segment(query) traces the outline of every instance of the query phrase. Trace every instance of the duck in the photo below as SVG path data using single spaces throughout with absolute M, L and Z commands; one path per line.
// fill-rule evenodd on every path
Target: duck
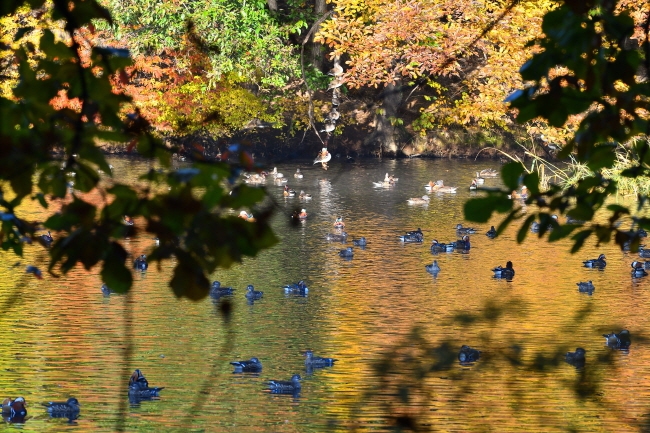
M 334 225 L 335 228 L 340 229 L 344 228 L 345 227 L 345 223 L 343 222 L 343 218 L 342 216 L 338 216 L 336 220 L 333 225 Z
M 102 283 L 101 290 L 102 292 L 105 297 L 109 297 L 111 294 L 115 293 L 114 291 L 110 289 L 108 285 L 104 283 L 103 285 Z
M 535 221 L 533 221 L 530 227 L 531 232 L 535 233 L 539 233 L 541 226 L 539 222 Z M 553 214 L 554 215 L 551 215 L 552 220 L 556 221 L 557 223 L 558 219 L 559 219 L 557 215 Z M 553 224 L 549 224 L 547 227 L 547 231 L 552 231 L 553 227 Z
M 419 230 L 415 231 L 408 232 L 404 235 L 399 236 L 399 238 L 402 242 L 407 243 L 422 243 L 424 239 L 423 234 L 419 228 L 417 229 Z
M 336 128 L 336 123 L 333 121 L 329 119 L 326 119 L 325 123 L 324 121 L 324 129 L 318 131 L 321 132 L 326 132 L 329 134 L 335 130 Z
M 326 121 L 330 122 L 334 122 L 339 119 L 340 119 L 340 113 L 334 106 L 327 115 L 325 119 Z
M 143 254 L 136 258 L 133 265 L 134 269 L 138 270 L 143 271 L 147 270 L 148 266 L 148 264 L 146 260 L 146 255 Z
M 456 193 L 458 188 L 457 187 L 445 186 L 443 180 L 439 180 L 435 182 L 435 186 L 431 188 L 431 191 L 434 191 L 440 193 L 452 193 L 450 194 Z
M 464 235 L 461 239 L 456 241 L 452 243 L 454 245 L 455 249 L 468 251 L 471 248 L 470 239 L 468 235 Z
M 3 401 L 2 406 L 2 413 L 3 417 L 14 418 L 23 418 L 27 415 L 26 404 L 24 397 L 16 397 L 15 399 L 7 398 Z
M 288 179 L 283 177 L 282 178 L 278 177 L 279 178 L 274 178 L 274 183 L 277 185 L 281 185 L 288 182 Z
M 493 269 L 495 279 L 496 278 L 502 278 L 509 279 L 513 278 L 515 274 L 515 270 L 513 269 L 513 265 L 511 261 L 507 261 L 505 268 L 499 266 Z
M 314 165 L 318 163 L 321 163 L 324 169 L 327 169 L 327 164 L 331 159 L 332 155 L 328 151 L 326 147 L 323 147 L 321 151 L 317 156 L 313 163 Z
M 124 219 L 124 224 L 128 226 L 132 226 L 134 225 L 134 221 L 133 218 L 127 215 L 125 215 L 123 221 Z
M 573 352 L 567 352 L 565 356 L 565 361 L 570 364 L 576 367 L 580 367 L 584 366 L 586 361 L 585 357 L 586 353 L 585 349 L 579 347 Z
M 346 247 L 348 248 L 339 251 L 339 256 L 349 258 L 353 257 L 354 253 L 353 252 L 353 248 L 351 247 Z
M 238 217 L 248 222 L 255 222 L 256 220 L 252 213 L 250 214 L 244 210 L 243 210 L 239 213 Z
M 44 234 L 40 236 L 40 239 L 45 246 L 49 246 L 53 241 L 54 240 L 52 236 L 50 231 L 48 231 L 47 234 Z
M 474 362 L 478 360 L 481 352 L 478 350 L 470 347 L 464 344 L 459 351 L 458 358 L 461 364 L 466 364 Z
M 295 190 L 292 189 L 287 185 L 284 186 L 283 195 L 286 197 L 294 197 L 296 194 Z
M 129 392 L 130 396 L 135 397 L 139 399 L 150 399 L 155 397 L 159 397 L 159 392 L 165 388 L 163 387 L 149 387 L 149 383 L 143 374 L 140 369 L 136 369 L 132 374 L 129 380 Z
M 384 182 L 396 182 L 400 179 L 393 175 L 389 175 L 387 172 L 385 175 Z
M 462 226 L 462 224 L 457 224 L 455 228 L 456 228 L 457 235 L 458 234 L 473 234 L 477 233 L 477 230 L 473 228 L 465 227 Z
M 335 77 L 341 77 L 344 73 L 344 69 L 339 65 L 341 64 L 335 63 L 333 67 L 327 74 Z
M 478 183 L 476 179 L 473 179 L 469 187 L 470 190 L 477 190 L 478 188 Z
M 305 365 L 308 367 L 320 368 L 333 366 L 337 359 L 331 358 L 326 358 L 315 356 L 312 350 L 308 350 L 302 355 L 306 357 L 305 361 Z
M 639 248 L 638 255 L 642 258 L 650 258 L 650 249 Z
M 307 213 L 306 209 L 301 209 L 301 210 L 297 217 L 299 218 L 297 219 L 303 220 L 307 218 L 308 217 L 308 213 Z
M 271 176 L 277 179 L 278 178 L 282 178 L 284 177 L 283 173 L 279 173 L 277 170 L 277 167 L 274 167 L 272 173 L 271 171 Z
M 346 81 L 343 77 L 335 77 L 329 84 L 326 90 L 327 91 L 335 89 L 343 85 Z
M 236 361 L 232 361 L 229 363 L 235 367 L 235 373 L 250 372 L 260 372 L 262 369 L 262 364 L 258 358 L 254 357 L 249 360 Z
M 391 187 L 395 185 L 395 183 L 394 181 L 386 180 L 382 180 L 384 181 L 377 182 L 373 182 L 373 186 L 376 187 L 385 187 L 383 188 Z
M 245 183 L 254 184 L 260 184 L 265 182 L 266 180 L 266 175 L 262 173 L 251 173 L 253 174 L 245 175 L 246 179 L 244 181 Z
M 339 234 L 335 233 L 329 233 L 325 236 L 326 240 L 330 241 L 341 242 L 346 242 L 348 236 L 347 232 L 344 231 Z
M 595 289 L 595 288 L 592 281 L 590 279 L 589 281 L 576 283 L 578 287 L 579 292 L 587 293 L 591 294 Z
M 290 284 L 283 286 L 284 291 L 286 295 L 298 295 L 303 297 L 307 295 L 309 290 L 303 280 L 298 281 L 300 282 Z
M 434 238 L 430 247 L 432 253 L 443 252 L 452 252 L 455 248 L 455 244 L 451 243 L 440 243 L 435 239 Z
M 440 270 L 440 268 L 437 262 L 437 260 L 434 260 L 432 264 L 429 265 L 425 265 L 425 270 L 430 273 L 435 274 L 437 274 Z
M 367 245 L 367 241 L 365 237 L 360 237 L 362 238 L 358 239 L 352 241 L 354 246 L 357 246 L 364 247 Z
M 645 267 L 643 262 L 635 261 L 633 261 L 631 265 L 632 269 L 631 273 L 633 277 L 638 278 L 636 277 L 641 277 L 649 275 L 648 274 L 643 267 Z
M 254 286 L 252 285 L 248 285 L 247 287 L 247 291 L 245 295 L 245 297 L 249 300 L 258 300 L 262 298 L 263 296 L 263 292 L 254 290 Z
M 623 243 L 622 247 L 622 251 L 627 252 L 631 251 L 632 243 L 632 241 L 627 241 Z M 645 246 L 645 244 L 640 244 L 636 246 L 639 250 L 644 248 Z
M 494 226 L 491 226 L 490 231 L 489 229 L 487 233 L 486 231 L 486 236 L 492 239 L 496 237 L 497 236 L 497 232 Z
M 310 200 L 312 197 L 312 195 L 304 192 L 305 191 L 301 190 L 299 195 L 299 199 L 304 200 Z
M 222 296 L 227 296 L 232 295 L 234 291 L 233 287 L 221 287 L 221 283 L 218 281 L 214 281 L 211 286 L 210 292 L 209 293 L 210 297 L 214 298 L 218 298 Z
M 585 221 L 576 219 L 568 215 L 566 217 L 566 224 L 580 225 L 584 225 L 586 223 Z
M 627 349 L 631 345 L 630 332 L 627 330 L 623 330 L 618 333 L 603 334 L 603 337 L 605 337 L 607 346 L 618 349 Z
M 74 397 L 70 397 L 64 402 L 49 402 L 44 404 L 46 407 L 47 413 L 52 417 L 58 418 L 59 417 L 76 418 L 76 417 L 80 411 L 80 404 L 78 400 Z
M 480 177 L 487 178 L 495 178 L 499 176 L 499 171 L 490 168 L 488 169 L 484 169 L 482 170 L 478 173 Z
M 419 197 L 411 198 L 407 200 L 407 203 L 410 204 L 428 204 L 430 199 L 429 196 L 425 195 L 421 197 Z
M 272 393 L 287 393 L 292 394 L 300 391 L 301 387 L 301 382 L 300 384 L 301 376 L 298 374 L 294 374 L 290 381 L 284 381 L 272 380 L 268 382 L 268 386 Z
M 294 178 L 298 179 L 302 179 L 303 177 L 303 172 L 302 174 L 299 168 L 297 168 L 296 171 L 296 173 L 294 173 Z
M 37 279 L 42 279 L 42 271 L 37 267 L 32 265 L 28 265 L 26 268 L 26 273 L 30 273 L 34 275 Z
M 476 172 L 476 177 L 474 179 L 478 185 L 484 184 L 485 180 L 479 173 L 480 172 Z
M 591 268 L 597 268 L 602 269 L 606 267 L 606 258 L 605 254 L 600 254 L 597 259 L 592 259 L 584 261 L 583 260 L 584 267 Z
M 521 188 L 521 192 L 519 192 L 515 190 L 512 191 L 510 195 L 508 195 L 508 198 L 513 200 L 518 199 L 524 200 L 528 198 L 528 190 L 527 188 L 524 184 Z

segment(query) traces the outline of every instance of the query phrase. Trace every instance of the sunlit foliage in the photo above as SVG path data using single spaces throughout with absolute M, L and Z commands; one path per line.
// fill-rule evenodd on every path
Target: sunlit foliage
M 132 286 L 131 258 L 121 243 L 129 228 L 122 222 L 125 214 L 140 221 L 135 232 L 145 230 L 160 239 L 160 245 L 151 247 L 150 260 L 157 261 L 175 258 L 175 270 L 170 285 L 176 295 L 197 299 L 207 296 L 209 286 L 208 275 L 220 266 L 228 266 L 273 244 L 276 240 L 267 223 L 270 212 L 257 212 L 257 223 L 248 223 L 232 215 L 231 209 L 255 207 L 264 197 L 263 191 L 242 185 L 229 195 L 242 169 L 255 170 L 250 156 L 243 147 L 230 152 L 230 163 L 201 161 L 202 153 L 195 155 L 199 161 L 194 166 L 179 170 L 169 170 L 172 151 L 152 134 L 150 123 L 133 107 L 131 98 L 114 87 L 114 83 L 129 83 L 127 69 L 133 65 L 128 49 L 96 45 L 91 38 L 98 20 L 111 21 L 110 12 L 93 0 L 53 1 L 31 0 L 32 10 L 20 9 L 23 1 L 13 0 L 0 3 L 0 16 L 22 23 L 21 15 L 48 16 L 55 25 L 50 29 L 49 21 L 41 23 L 35 40 L 32 27 L 19 27 L 14 34 L 15 44 L 3 46 L 12 62 L 5 66 L 13 75 L 11 94 L 0 98 L 0 181 L 1 247 L 21 255 L 26 242 L 39 241 L 50 250 L 50 263 L 42 264 L 54 277 L 57 269 L 65 273 L 79 265 L 88 270 L 101 264 L 101 277 L 114 291 L 125 292 Z M 143 186 L 127 186 L 114 179 L 102 179 L 101 173 L 110 174 L 111 170 L 98 146 L 99 141 L 125 143 L 127 149 L 159 163 L 163 169 L 142 174 Z M 20 203 L 30 199 L 57 210 L 45 221 L 35 221 L 20 212 Z M 38 232 L 44 227 L 54 232 L 56 240 L 45 242 Z

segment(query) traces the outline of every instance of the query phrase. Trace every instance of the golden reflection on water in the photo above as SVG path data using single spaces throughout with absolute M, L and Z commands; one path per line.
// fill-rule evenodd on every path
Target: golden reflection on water
M 422 430 L 451 431 L 487 430 L 506 431 L 627 431 L 639 429 L 647 418 L 649 362 L 645 333 L 648 328 L 648 280 L 632 281 L 628 268 L 635 255 L 620 252 L 615 245 L 588 246 L 572 257 L 567 242 L 548 243 L 530 235 L 522 245 L 516 245 L 516 227 L 491 241 L 484 234 L 491 224 L 479 225 L 469 254 L 441 253 L 433 257 L 428 246 L 433 238 L 445 243 L 456 239 L 454 225 L 463 221 L 462 205 L 473 194 L 467 189 L 474 172 L 488 165 L 465 162 L 406 160 L 331 166 L 327 172 L 302 163 L 277 167 L 289 174 L 299 165 L 305 176 L 302 180 L 289 179 L 289 186 L 315 196 L 311 202 L 282 198 L 282 188 L 269 183 L 266 188 L 279 204 L 274 227 L 281 241 L 277 246 L 228 270 L 220 270 L 211 277 L 236 288 L 232 318 L 226 322 L 210 298 L 197 303 L 175 299 L 167 285 L 174 262 L 137 274 L 131 295 L 102 297 L 99 272 L 76 269 L 60 279 L 47 275 L 40 281 L 23 272 L 28 263 L 47 269 L 46 253 L 37 244 L 27 248 L 23 260 L 4 252 L 0 256 L 0 291 L 3 301 L 0 384 L 6 396 L 24 395 L 30 405 L 25 431 L 62 431 L 66 422 L 48 419 L 37 403 L 75 396 L 82 402 L 81 418 L 70 429 L 114 432 L 123 404 L 126 431 L 193 430 L 247 432 L 348 431 L 386 431 L 396 416 L 416 417 Z M 140 367 L 153 386 L 165 386 L 161 400 L 125 407 L 127 377 L 122 373 Z M 343 215 L 350 238 L 367 237 L 369 244 L 348 261 L 337 256 L 340 249 L 352 244 L 330 243 L 324 239 L 337 215 Z M 475 365 L 461 367 L 457 361 L 432 370 L 438 348 L 447 347 L 455 355 L 463 343 L 482 350 L 482 357 Z M 432 195 L 428 206 L 409 206 L 405 199 L 424 195 L 424 183 L 441 178 L 460 188 L 457 195 Z M 304 376 L 301 397 L 271 395 L 263 390 L 268 379 L 288 380 L 295 372 Z M 301 352 L 308 348 L 339 360 L 334 367 L 306 373 Z M 628 353 L 606 348 L 601 333 L 630 329 L 633 343 Z M 258 376 L 233 374 L 228 361 L 259 356 L 265 368 Z M 117 179 L 133 182 L 146 167 L 145 163 L 113 159 Z M 587 348 L 587 366 L 581 371 L 565 363 L 560 355 L 577 347 Z M 133 256 L 153 249 L 151 236 L 144 233 L 123 243 Z M 517 274 L 511 283 L 492 279 L 491 268 L 512 260 Z M 286 297 L 280 287 L 304 278 L 310 288 L 308 297 Z M 426 238 L 424 245 L 403 245 L 396 236 L 421 226 Z M 582 261 L 602 252 L 607 253 L 608 265 L 604 272 L 582 268 Z M 287 217 L 295 207 L 305 207 L 311 216 L 303 225 L 291 226 Z M 264 292 L 264 298 L 249 306 L 244 297 L 247 283 Z M 388 172 L 401 178 L 393 188 L 372 188 Z M 377 377 L 376 364 L 387 356 L 394 361 L 382 381 Z M 592 296 L 578 292 L 576 282 L 593 280 L 596 290 Z M 435 278 L 423 269 L 435 258 L 443 269 Z M 29 204 L 25 211 L 38 216 L 38 209 Z M 411 338 L 414 326 L 423 340 Z M 129 344 L 133 344 L 131 359 L 125 358 Z

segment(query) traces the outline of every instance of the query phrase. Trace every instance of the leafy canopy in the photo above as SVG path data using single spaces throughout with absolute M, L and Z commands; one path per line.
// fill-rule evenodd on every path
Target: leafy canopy
M 241 185 L 229 194 L 242 168 L 253 169 L 250 156 L 241 148 L 232 152 L 233 163 L 201 161 L 186 169 L 169 170 L 171 151 L 150 133 L 150 124 L 130 104 L 131 98 L 113 88 L 112 82 L 129 80 L 123 72 L 132 62 L 128 50 L 92 45 L 83 35 L 94 30 L 93 21 L 104 20 L 112 25 L 110 13 L 95 0 L 51 1 L 29 0 L 32 16 L 48 17 L 38 21 L 38 39 L 34 41 L 33 27 L 15 28 L 15 44 L 1 47 L 11 52 L 17 68 L 16 80 L 10 96 L 0 96 L 0 220 L 0 241 L 3 249 L 22 254 L 25 238 L 42 239 L 36 234 L 41 227 L 58 232 L 50 251 L 49 271 L 53 276 L 56 268 L 65 273 L 80 263 L 87 270 L 101 264 L 101 277 L 114 291 L 125 292 L 132 286 L 132 276 L 127 252 L 121 242 L 128 228 L 122 221 L 125 214 L 145 222 L 144 230 L 160 239 L 160 245 L 154 248 L 149 259 L 159 261 L 175 258 L 176 264 L 170 285 L 176 295 L 197 299 L 207 295 L 209 288 L 208 276 L 219 266 L 227 266 L 272 245 L 276 240 L 268 224 L 269 212 L 257 214 L 257 223 L 248 223 L 231 215 L 230 209 L 252 208 L 263 200 L 263 191 Z M 98 140 L 126 143 L 145 157 L 156 160 L 167 170 L 144 173 L 142 178 L 149 186 L 142 188 L 131 187 L 113 179 L 103 182 L 100 175 L 111 170 L 97 144 Z M 30 220 L 18 210 L 21 202 L 32 199 L 45 207 L 54 202 L 61 209 L 44 221 Z M 0 17 L 24 14 L 23 1 L 9 0 L 0 3 Z M 99 191 L 103 201 L 97 204 L 89 193 Z M 74 190 L 69 191 L 70 182 L 74 183 Z
M 592 173 L 568 190 L 553 185 L 546 191 L 540 191 L 538 172 L 525 173 L 523 165 L 515 162 L 506 165 L 501 173 L 508 190 L 489 192 L 488 197 L 470 200 L 465 207 L 465 218 L 474 221 L 487 221 L 494 212 L 508 213 L 499 230 L 513 221 L 525 217 L 522 208 L 507 198 L 507 193 L 519 187 L 520 180 L 530 191 L 527 203 L 538 205 L 539 211 L 526 217 L 519 233 L 518 240 L 523 240 L 530 225 L 536 217 L 540 220 L 542 237 L 552 226 L 551 241 L 571 236 L 574 242 L 573 251 L 577 251 L 591 235 L 595 235 L 599 242 L 607 242 L 614 238 L 619 245 L 630 241 L 633 249 L 639 246 L 638 231 L 619 229 L 619 219 L 634 212 L 622 205 L 608 205 L 609 218 L 607 224 L 596 224 L 583 228 L 573 225 L 560 226 L 549 217 L 553 213 L 566 214 L 577 219 L 590 220 L 605 203 L 608 196 L 617 192 L 617 182 L 602 175 L 603 170 L 612 168 L 616 162 L 616 143 L 626 144 L 637 162 L 620 174 L 625 177 L 633 178 L 650 175 L 650 149 L 648 139 L 650 132 L 650 83 L 647 76 L 650 66 L 650 44 L 648 32 L 650 16 L 646 11 L 644 33 L 637 33 L 638 27 L 628 11 L 620 10 L 616 1 L 596 0 L 582 2 L 566 0 L 561 6 L 545 15 L 542 27 L 544 35 L 533 42 L 537 52 L 519 69 L 525 86 L 511 94 L 507 100 L 518 112 L 517 121 L 521 123 L 540 118 L 557 127 L 563 126 L 572 115 L 580 115 L 581 120 L 570 140 L 560 153 L 563 158 L 575 153 L 578 162 L 585 163 Z M 650 218 L 632 217 L 634 226 L 650 230 Z M 648 196 L 638 195 L 638 210 L 645 206 Z

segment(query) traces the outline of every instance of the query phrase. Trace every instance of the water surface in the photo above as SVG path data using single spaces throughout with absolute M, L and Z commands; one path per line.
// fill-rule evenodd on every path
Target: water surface
M 216 272 L 211 278 L 236 288 L 232 315 L 227 321 L 211 298 L 198 302 L 176 299 L 168 287 L 173 262 L 136 274 L 132 294 L 102 297 L 99 270 L 75 269 L 65 277 L 37 280 L 23 272 L 27 263 L 47 268 L 47 254 L 39 245 L 28 247 L 22 260 L 4 251 L 0 256 L 0 293 L 3 297 L 0 384 L 5 396 L 25 396 L 30 407 L 27 423 L 12 427 L 39 432 L 77 430 L 109 433 L 121 426 L 127 431 L 311 432 L 338 431 L 388 431 L 397 419 L 415 418 L 424 431 L 631 431 L 647 424 L 650 367 L 648 345 L 643 336 L 648 326 L 648 279 L 630 279 L 630 263 L 637 257 L 610 244 L 597 246 L 591 241 L 577 255 L 569 255 L 569 242 L 548 243 L 531 234 L 522 245 L 516 243 L 516 226 L 492 241 L 484 235 L 492 223 L 477 225 L 470 252 L 430 254 L 430 240 L 456 241 L 455 225 L 463 221 L 463 205 L 468 198 L 481 195 L 467 189 L 475 171 L 498 163 L 417 159 L 395 161 L 364 161 L 353 164 L 334 162 L 328 171 L 302 162 L 277 165 L 293 189 L 314 195 L 310 203 L 282 196 L 282 187 L 269 182 L 266 189 L 278 206 L 272 225 L 281 241 L 275 247 L 228 269 Z M 125 394 L 128 376 L 135 367 L 142 370 L 152 386 L 166 386 L 161 399 L 130 407 Z M 325 241 L 338 214 L 343 216 L 350 238 L 365 236 L 369 244 L 349 261 L 338 257 L 338 250 L 351 245 Z M 76 396 L 82 404 L 81 417 L 73 424 L 48 418 L 40 403 Z M 299 397 L 272 395 L 264 390 L 268 379 L 287 380 L 297 372 L 304 377 Z M 432 194 L 427 206 L 407 204 L 406 199 L 425 195 L 424 183 L 439 179 L 459 188 L 458 194 Z M 112 161 L 116 178 L 133 182 L 147 167 L 146 163 L 117 158 Z M 629 351 L 613 351 L 605 346 L 602 333 L 630 329 L 633 342 Z M 468 366 L 443 361 L 448 353 L 455 355 L 463 343 L 482 350 L 481 360 Z M 318 355 L 338 358 L 335 367 L 306 372 L 301 352 L 310 348 Z M 259 356 L 265 368 L 259 375 L 233 374 L 229 361 Z M 587 366 L 578 370 L 562 361 L 562 354 L 579 346 L 587 349 Z M 124 242 L 133 257 L 150 251 L 155 245 L 148 234 Z M 512 283 L 493 279 L 491 269 L 511 259 L 517 272 Z M 310 289 L 307 297 L 286 297 L 281 286 L 304 278 Z M 396 236 L 420 226 L 425 235 L 424 245 L 403 245 Z M 606 253 L 609 266 L 602 272 L 581 267 L 583 260 Z M 249 306 L 243 294 L 248 283 L 265 292 L 263 299 Z M 290 213 L 304 207 L 310 217 L 300 225 L 289 224 Z M 393 188 L 373 188 L 387 172 L 400 178 Z M 576 282 L 592 280 L 597 290 L 591 295 L 577 292 Z M 435 278 L 424 270 L 435 258 L 443 269 Z M 292 178 L 297 167 L 305 174 L 302 180 Z M 501 181 L 488 179 L 485 186 L 499 186 Z

